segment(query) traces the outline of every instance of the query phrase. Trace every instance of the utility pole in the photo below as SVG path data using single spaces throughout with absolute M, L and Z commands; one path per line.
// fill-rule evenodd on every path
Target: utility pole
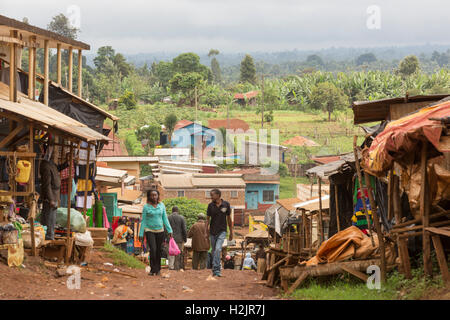
M 264 75 L 262 75 L 262 84 L 261 88 L 262 94 L 262 102 L 261 106 L 262 110 L 261 109 L 262 113 L 261 111 L 262 116 L 261 121 L 261 127 L 263 130 L 264 126 Z
M 226 108 L 227 112 L 227 125 L 226 129 L 229 129 L 230 125 L 229 112 L 229 104 L 231 103 L 227 103 L 227 110 Z
M 197 109 L 198 111 L 197 102 L 197 87 L 195 87 L 195 118 L 196 122 L 198 121 L 198 117 L 197 116 L 198 114 Z

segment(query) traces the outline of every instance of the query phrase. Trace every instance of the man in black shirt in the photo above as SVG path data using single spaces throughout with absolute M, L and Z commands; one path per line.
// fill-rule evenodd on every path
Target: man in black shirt
M 232 241 L 233 228 L 230 213 L 231 215 L 231 208 L 229 203 L 221 198 L 221 192 L 217 189 L 213 189 L 210 193 L 212 202 L 208 205 L 207 212 L 207 230 L 210 235 L 210 241 L 212 249 L 213 261 L 212 268 L 213 276 L 221 277 L 221 252 L 223 243 L 226 237 L 227 229 L 227 223 L 229 228 L 229 240 Z

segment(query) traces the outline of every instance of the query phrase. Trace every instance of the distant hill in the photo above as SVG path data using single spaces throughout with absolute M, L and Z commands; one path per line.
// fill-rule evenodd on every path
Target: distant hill
M 333 47 L 319 50 L 298 50 L 274 52 L 248 52 L 257 61 L 262 61 L 269 64 L 280 64 L 288 62 L 300 62 L 305 61 L 308 55 L 315 54 L 319 55 L 324 61 L 346 61 L 356 59 L 359 55 L 370 52 L 374 54 L 378 60 L 383 60 L 387 61 L 400 60 L 409 54 L 413 54 L 419 56 L 423 55 L 427 58 L 431 57 L 432 51 L 437 51 L 441 53 L 450 50 L 450 45 L 425 44 L 418 46 L 379 47 L 367 48 L 337 48 Z M 136 66 L 141 67 L 146 63 L 150 66 L 153 62 L 164 61 L 170 61 L 182 52 L 155 52 L 153 53 L 127 54 L 123 53 L 127 60 Z M 223 68 L 239 65 L 241 61 L 247 52 L 240 53 L 222 53 L 216 57 Z M 200 56 L 201 62 L 206 65 L 210 65 L 210 59 L 207 55 L 207 52 L 195 52 Z M 88 65 L 93 66 L 93 60 L 96 53 L 86 54 Z

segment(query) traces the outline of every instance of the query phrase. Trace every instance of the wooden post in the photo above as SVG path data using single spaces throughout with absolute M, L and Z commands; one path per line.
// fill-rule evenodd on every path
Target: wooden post
M 375 226 L 379 243 L 381 262 L 381 267 L 380 265 L 381 273 L 381 279 L 382 283 L 386 283 L 386 268 L 387 270 L 386 261 L 384 238 L 381 229 L 381 227 L 375 202 L 373 196 L 372 189 L 370 183 L 370 178 L 367 172 L 365 172 L 365 181 L 367 186 L 369 199 L 372 210 L 372 213 Z
M 337 227 L 337 231 L 340 232 L 340 220 L 339 211 L 338 194 L 338 189 L 337 191 L 338 185 L 336 184 L 334 184 L 335 203 L 336 209 L 336 215 Z
M 71 93 L 72 91 L 73 73 L 73 48 L 71 47 L 69 47 L 68 55 L 68 89 Z
M 48 106 L 49 102 L 49 41 L 45 39 L 44 44 L 44 104 Z
M 70 145 L 69 164 L 69 178 L 68 187 L 67 208 L 67 236 L 66 251 L 65 260 L 66 264 L 68 264 L 70 259 L 69 255 L 71 250 L 69 250 L 71 247 L 71 230 L 70 226 L 71 210 L 71 201 L 70 196 L 72 192 L 72 178 L 73 170 L 72 166 L 73 158 L 73 143 L 69 141 Z
M 445 255 L 441 240 L 439 235 L 433 233 L 432 238 L 433 244 L 435 249 L 436 255 L 443 279 L 446 284 L 450 284 L 450 276 L 446 258 L 445 257 Z
M 28 55 L 29 53 L 28 62 L 28 98 L 34 101 L 33 96 L 34 98 L 33 80 L 34 76 L 35 76 L 33 71 L 34 71 L 33 63 L 34 63 L 33 55 L 33 51 L 31 46 L 29 46 L 28 49 Z M 30 35 L 29 39 L 30 45 L 34 42 L 32 42 L 32 38 Z
M 357 141 L 357 137 L 355 134 L 353 144 L 354 150 L 355 164 L 359 183 L 363 205 L 364 212 L 366 217 L 369 232 L 373 248 L 375 245 L 372 234 L 370 218 L 368 213 L 365 194 L 363 188 L 362 177 L 359 160 L 357 152 L 357 144 L 356 146 Z
M 322 220 L 322 202 L 321 183 L 321 179 L 322 178 L 318 177 L 319 195 L 319 209 L 318 222 L 318 226 L 320 233 L 320 241 L 319 246 L 324 240 L 323 222 Z
M 431 251 L 430 234 L 426 232 L 425 228 L 429 227 L 429 216 L 430 210 L 429 195 L 427 173 L 427 148 L 428 142 L 424 141 L 422 146 L 421 155 L 421 179 L 420 204 L 420 211 L 423 223 L 423 249 L 424 271 L 426 276 L 432 276 Z
M 86 219 L 87 207 L 87 189 L 89 172 L 90 164 L 90 157 L 91 145 L 92 144 L 88 143 L 87 157 L 86 166 L 85 186 L 84 199 L 84 204 L 83 211 L 85 220 Z
M 57 43 L 57 82 L 60 86 L 61 84 L 62 77 L 61 72 L 61 44 L 59 43 Z
M 31 37 L 34 45 L 32 49 L 33 55 L 33 66 L 32 89 L 33 92 L 32 99 L 34 102 L 36 99 L 36 92 L 35 94 L 36 88 L 36 73 L 37 63 L 36 44 L 36 36 L 33 36 Z
M 392 219 L 393 215 L 393 174 L 393 170 L 392 168 L 389 172 L 388 177 L 388 192 L 387 190 L 388 196 L 388 219 L 389 223 Z M 398 220 L 397 223 L 399 223 Z
M 15 43 L 10 43 L 10 61 L 9 65 L 10 67 L 9 88 L 9 97 L 10 101 L 17 102 L 17 90 L 16 81 L 17 59 L 16 52 L 17 44 Z M 9 35 L 13 38 L 17 38 L 17 34 L 18 34 L 17 30 L 11 30 Z
M 195 87 L 194 92 L 195 98 L 194 96 L 195 100 L 195 120 L 197 123 L 198 119 L 198 114 L 197 116 L 198 112 L 197 97 L 197 87 Z
M 78 95 L 81 99 L 82 95 L 82 51 L 80 48 L 78 51 L 78 85 L 77 83 L 78 89 Z
M 36 248 L 35 239 L 34 220 L 34 216 L 32 214 L 32 207 L 36 208 L 36 203 L 33 204 L 34 198 L 35 186 L 34 182 L 35 178 L 34 169 L 35 171 L 35 158 L 33 157 L 29 159 L 31 164 L 30 173 L 30 180 L 28 184 L 29 192 L 31 193 L 30 200 L 30 215 L 29 219 L 31 236 L 32 256 L 37 256 Z M 33 152 L 34 138 L 34 131 L 33 124 L 29 122 L 29 146 L 30 144 L 29 152 Z
M 397 237 L 397 245 L 403 271 L 405 278 L 410 279 L 412 278 L 410 262 L 406 239 L 404 238 Z M 392 178 L 393 182 L 392 189 L 393 187 L 392 194 L 393 200 L 392 198 L 393 205 L 394 215 L 396 223 L 401 222 L 401 203 L 399 185 L 399 177 L 393 173 Z

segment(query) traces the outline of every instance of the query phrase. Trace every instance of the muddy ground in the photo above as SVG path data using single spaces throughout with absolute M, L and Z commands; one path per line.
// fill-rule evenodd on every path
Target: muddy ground
M 279 289 L 269 288 L 262 283 L 258 274 L 252 271 L 223 270 L 223 277 L 216 280 L 207 280 L 211 274 L 211 270 L 187 270 L 183 272 L 163 269 L 160 276 L 149 276 L 144 270 L 118 266 L 105 266 L 105 262 L 113 263 L 106 253 L 94 250 L 91 255 L 90 267 L 98 267 L 112 270 L 116 268 L 123 272 L 135 276 L 136 278 L 120 275 L 113 272 L 91 271 L 81 270 L 81 288 L 73 290 L 67 288 L 68 275 L 58 276 L 55 268 L 46 266 L 42 259 L 26 256 L 24 262 L 25 268 L 9 268 L 4 260 L 0 261 L 0 300 L 11 299 L 46 299 L 105 300 L 154 299 L 175 300 L 179 299 L 196 300 L 217 300 L 278 299 Z

